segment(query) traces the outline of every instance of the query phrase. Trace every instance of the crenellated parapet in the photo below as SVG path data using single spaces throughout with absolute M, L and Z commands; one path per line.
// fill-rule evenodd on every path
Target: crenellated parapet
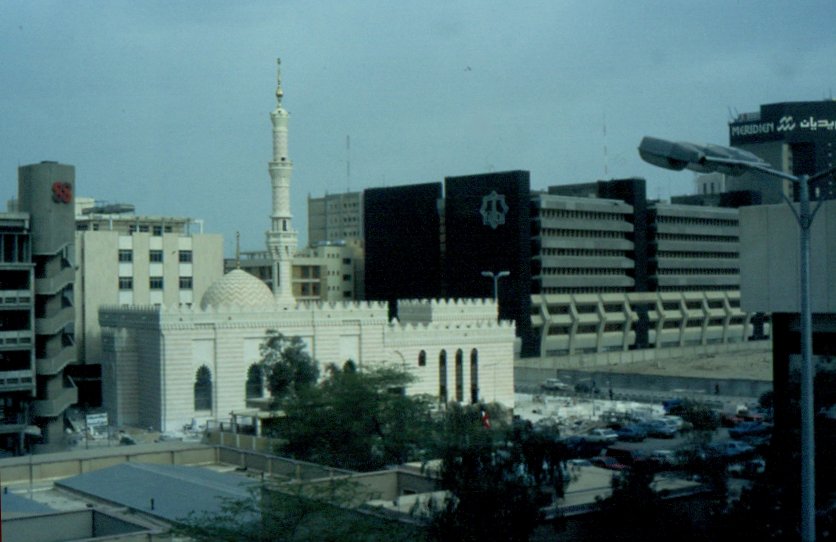
M 413 300 L 398 300 L 398 318 L 401 323 L 419 323 L 461 321 L 496 321 L 498 316 L 497 304 L 491 299 L 432 299 Z

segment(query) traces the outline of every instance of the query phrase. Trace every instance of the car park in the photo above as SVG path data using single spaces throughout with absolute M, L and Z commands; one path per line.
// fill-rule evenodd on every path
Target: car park
M 726 459 L 741 458 L 753 454 L 755 450 L 753 446 L 738 440 L 728 440 L 709 443 L 706 447 L 707 455 L 714 455 Z

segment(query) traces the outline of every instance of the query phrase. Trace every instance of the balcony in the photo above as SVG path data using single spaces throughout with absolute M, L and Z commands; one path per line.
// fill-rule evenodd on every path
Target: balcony
M 57 374 L 65 368 L 69 364 L 75 361 L 76 355 L 75 347 L 64 347 L 57 354 L 48 358 L 40 359 L 36 359 L 36 371 L 38 375 L 53 375 Z
M 27 289 L 21 290 L 0 290 L 0 308 L 24 308 L 30 306 L 33 301 L 33 296 L 31 291 Z
M 6 392 L 11 391 L 30 391 L 34 390 L 35 384 L 33 371 L 25 370 L 20 370 L 16 371 L 0 371 L 0 391 Z
M 31 348 L 33 345 L 33 334 L 31 330 L 19 330 L 17 331 L 0 331 L 0 350 L 17 349 L 22 349 Z
M 35 329 L 37 335 L 54 335 L 60 332 L 70 323 L 74 320 L 76 310 L 72 307 L 63 307 L 50 317 L 44 318 L 36 318 Z
M 36 279 L 36 291 L 40 294 L 44 294 L 48 295 L 55 294 L 64 288 L 67 284 L 75 282 L 75 271 L 73 267 L 65 267 L 52 277 L 46 278 Z
M 78 390 L 74 387 L 65 387 L 60 389 L 54 397 L 47 399 L 34 401 L 33 406 L 33 413 L 35 417 L 46 418 L 54 418 L 60 416 L 70 406 L 78 401 Z

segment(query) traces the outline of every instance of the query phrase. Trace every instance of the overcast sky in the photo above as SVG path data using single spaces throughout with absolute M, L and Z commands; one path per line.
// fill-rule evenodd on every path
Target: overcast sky
M 530 170 L 532 188 L 631 176 L 646 177 L 650 198 L 693 192 L 692 174 L 661 171 L 641 162 L 635 149 L 643 135 L 727 145 L 730 113 L 755 111 L 764 103 L 829 99 L 836 88 L 836 10 L 832 1 L 542 1 L 313 1 L 224 2 L 0 1 L 0 177 L 4 200 L 16 195 L 17 166 L 51 159 L 76 166 L 76 193 L 103 201 L 134 203 L 138 214 L 186 216 L 205 219 L 207 231 L 225 235 L 227 255 L 233 253 L 235 232 L 240 230 L 243 250 L 262 249 L 270 211 L 271 127 L 268 114 L 275 106 L 275 58 L 281 56 L 286 109 L 291 113 L 289 152 L 294 168 L 291 187 L 294 223 L 303 244 L 307 238 L 307 196 L 384 186 L 440 181 L 447 176 L 516 169 Z

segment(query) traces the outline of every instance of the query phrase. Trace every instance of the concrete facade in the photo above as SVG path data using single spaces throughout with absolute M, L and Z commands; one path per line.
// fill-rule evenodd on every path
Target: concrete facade
M 308 244 L 313 247 L 322 242 L 348 241 L 352 240 L 362 243 L 364 238 L 363 221 L 363 192 L 346 192 L 335 194 L 327 194 L 322 197 L 308 197 Z
M 514 402 L 513 376 L 514 326 L 509 322 L 497 323 L 496 305 L 491 301 L 402 301 L 403 315 L 399 321 L 388 321 L 385 303 L 300 304 L 291 309 L 280 305 L 183 307 L 114 307 L 101 309 L 100 319 L 104 335 L 104 404 L 114 424 L 157 428 L 162 431 L 178 430 L 194 421 L 225 420 L 230 412 L 246 409 L 248 369 L 259 361 L 259 347 L 271 328 L 289 336 L 301 336 L 313 358 L 322 363 L 342 363 L 350 358 L 361 366 L 383 363 L 394 364 L 413 373 L 417 379 L 407 393 L 435 395 L 442 402 L 477 403 L 483 401 L 498 402 L 512 409 Z M 205 366 L 211 376 L 211 408 L 197 410 L 194 399 L 198 372 Z

